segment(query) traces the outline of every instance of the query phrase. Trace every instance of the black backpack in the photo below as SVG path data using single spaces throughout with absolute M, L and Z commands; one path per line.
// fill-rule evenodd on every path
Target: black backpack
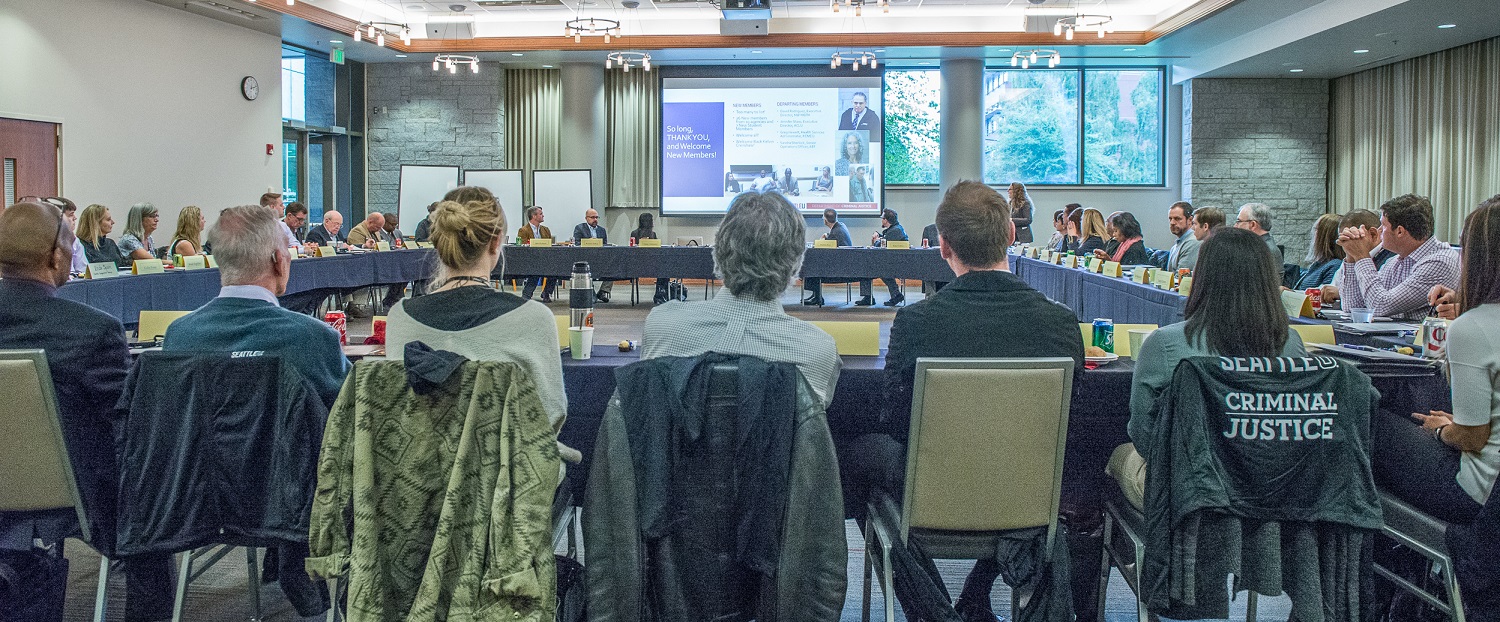
M 557 599 L 556 622 L 584 622 L 587 618 L 586 610 L 587 596 L 584 577 L 585 571 L 584 566 L 573 558 L 557 555 L 555 559 L 557 578 Z

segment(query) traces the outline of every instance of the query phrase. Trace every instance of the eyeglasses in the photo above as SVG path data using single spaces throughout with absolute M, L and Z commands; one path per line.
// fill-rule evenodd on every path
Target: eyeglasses
M 1236 223 L 1249 223 L 1256 222 L 1255 220 L 1251 219 L 1237 219 Z

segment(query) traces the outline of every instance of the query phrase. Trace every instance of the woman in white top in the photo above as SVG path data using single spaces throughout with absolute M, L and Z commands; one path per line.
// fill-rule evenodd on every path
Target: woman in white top
M 1452 413 L 1437 410 L 1410 415 L 1421 426 L 1411 425 L 1386 412 L 1373 418 L 1376 481 L 1392 493 L 1424 511 L 1448 522 L 1465 523 L 1472 521 L 1490 495 L 1500 468 L 1500 373 L 1500 194 L 1483 202 L 1478 209 L 1467 217 L 1462 236 L 1462 268 L 1458 292 L 1440 286 L 1434 289 L 1431 301 L 1441 312 L 1452 308 L 1459 314 L 1447 331 L 1447 355 L 1452 396 Z
M 555 320 L 547 306 L 490 287 L 490 278 L 501 258 L 502 237 L 507 223 L 492 193 L 482 188 L 466 187 L 449 193 L 460 201 L 445 200 L 430 214 L 431 239 L 441 266 L 427 295 L 401 300 L 389 312 L 386 331 L 387 355 L 391 360 L 402 360 L 406 343 L 419 340 L 435 350 L 451 351 L 472 360 L 516 362 L 531 375 L 553 427 L 560 429 L 568 410 Z

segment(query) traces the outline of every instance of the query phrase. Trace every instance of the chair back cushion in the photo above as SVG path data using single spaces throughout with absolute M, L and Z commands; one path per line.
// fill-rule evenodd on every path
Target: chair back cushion
M 925 529 L 993 531 L 1050 525 L 1057 509 L 1072 378 L 1073 359 L 923 359 L 917 361 L 908 460 L 905 511 L 908 527 Z
M 74 507 L 78 505 L 74 480 L 58 421 L 58 411 L 49 370 L 41 350 L 0 352 L 0 402 L 6 414 L 0 418 L 0 511 L 27 511 Z

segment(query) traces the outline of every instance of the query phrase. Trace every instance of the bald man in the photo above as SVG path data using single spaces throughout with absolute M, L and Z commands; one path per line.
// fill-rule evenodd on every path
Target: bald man
M 383 229 L 385 221 L 384 216 L 378 212 L 372 212 L 359 224 L 354 226 L 347 235 L 347 243 L 353 246 L 363 246 L 367 248 L 374 248 L 379 239 L 379 234 Z
M 584 222 L 575 226 L 572 241 L 574 245 L 580 244 L 581 240 L 587 238 L 599 238 L 603 244 L 607 245 L 607 231 L 599 223 L 599 213 L 594 209 L 588 209 L 585 213 Z M 612 281 L 602 281 L 596 296 L 596 300 L 601 303 L 608 303 L 610 294 L 612 290 Z
M 311 228 L 306 237 L 307 242 L 321 246 L 326 246 L 345 241 L 345 236 L 341 233 L 343 221 L 342 213 L 335 211 L 324 212 L 324 221 L 319 225 Z
M 118 468 L 114 450 L 114 406 L 120 397 L 129 362 L 124 331 L 120 321 L 91 307 L 56 297 L 56 289 L 68 281 L 75 237 L 60 210 L 53 206 L 37 203 L 20 203 L 0 212 L 0 349 L 44 349 L 56 393 L 61 425 L 81 498 L 88 515 L 94 548 L 113 555 Z M 126 617 L 127 621 L 170 619 L 173 591 L 171 555 L 151 555 L 125 559 L 127 588 Z M 28 543 L 33 533 L 48 534 L 50 516 L 0 517 L 0 542 L 20 533 Z M 78 532 L 70 525 L 62 534 Z M 75 515 L 69 512 L 63 521 L 72 521 Z

